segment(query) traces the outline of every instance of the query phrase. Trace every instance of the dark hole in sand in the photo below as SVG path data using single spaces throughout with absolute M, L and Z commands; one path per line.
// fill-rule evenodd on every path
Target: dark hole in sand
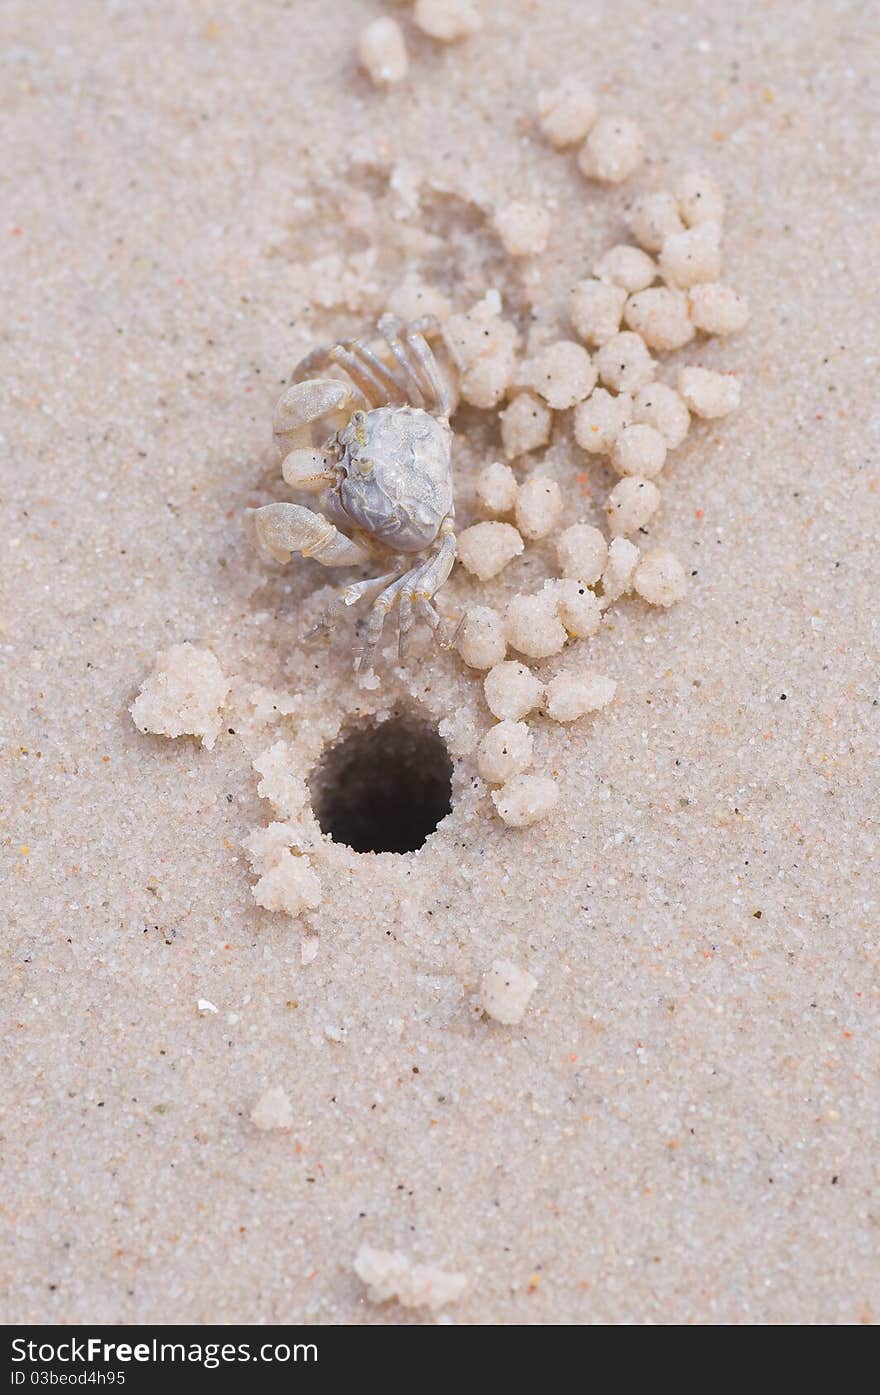
M 398 715 L 381 722 L 366 722 L 348 731 L 324 754 L 313 772 L 310 783 L 314 811 L 322 831 L 358 852 L 406 853 L 419 849 L 451 809 L 452 763 L 445 743 L 434 726 L 412 715 Z

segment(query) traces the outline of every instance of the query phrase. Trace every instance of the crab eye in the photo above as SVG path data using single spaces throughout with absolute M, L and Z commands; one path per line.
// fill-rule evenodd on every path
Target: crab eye
M 358 458 L 356 462 L 357 468 L 360 473 L 365 476 L 370 474 L 374 467 L 374 462 L 371 460 L 363 458 Z

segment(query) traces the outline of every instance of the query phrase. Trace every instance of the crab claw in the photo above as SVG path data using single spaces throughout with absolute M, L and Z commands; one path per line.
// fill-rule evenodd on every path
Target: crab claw
M 282 395 L 276 406 L 273 419 L 273 432 L 278 443 L 285 455 L 294 450 L 312 448 L 314 443 L 312 433 L 314 424 L 327 417 L 349 418 L 354 404 L 360 400 L 349 384 L 334 379 L 317 379 L 292 384 Z
M 303 506 L 279 502 L 246 512 L 247 526 L 253 533 L 261 550 L 276 561 L 287 562 L 293 553 L 313 558 L 324 566 L 331 567 L 356 565 L 368 560 L 369 554 L 366 549 L 347 537 L 324 517 Z
M 314 449 L 294 449 L 286 456 L 281 467 L 283 478 L 292 488 L 306 492 L 318 492 L 334 483 L 337 475 L 329 457 Z

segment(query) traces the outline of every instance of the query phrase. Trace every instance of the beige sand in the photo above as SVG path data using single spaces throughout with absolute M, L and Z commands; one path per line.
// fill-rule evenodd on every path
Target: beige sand
M 878 1100 L 877 645 L 877 319 L 868 267 L 877 224 L 876 100 L 870 94 L 869 8 L 860 0 L 797 5 L 483 0 L 484 29 L 456 48 L 410 38 L 410 78 L 385 95 L 354 71 L 355 38 L 378 0 L 223 0 L 197 5 L 8 0 L 0 19 L 3 78 L 3 857 L 5 986 L 2 1311 L 6 1321 L 414 1322 L 425 1312 L 371 1304 L 351 1266 L 362 1244 L 468 1278 L 455 1322 L 871 1322 L 880 1310 L 877 1213 Z M 620 684 L 613 707 L 572 727 L 535 722 L 536 769 L 556 771 L 564 796 L 553 819 L 522 832 L 504 828 L 471 782 L 483 678 L 450 656 L 430 656 L 373 694 L 352 688 L 345 631 L 315 656 L 296 637 L 326 575 L 255 559 L 239 527 L 243 507 L 283 496 L 267 431 L 278 387 L 301 351 L 368 322 L 411 263 L 461 307 L 494 283 L 518 315 L 560 324 L 566 290 L 619 235 L 629 187 L 601 192 L 535 135 L 534 94 L 572 63 L 593 81 L 601 102 L 644 123 L 657 188 L 680 163 L 704 162 L 727 192 L 727 276 L 752 302 L 752 325 L 741 339 L 680 355 L 741 374 L 744 404 L 736 416 L 695 428 L 676 455 L 652 540 L 673 547 L 694 573 L 689 598 L 668 612 L 625 601 L 589 656 Z M 322 850 L 323 904 L 298 923 L 256 907 L 241 839 L 271 818 L 250 762 L 282 735 L 317 753 L 345 713 L 407 699 L 417 689 L 457 755 L 455 812 L 420 854 L 407 859 Z M 139 734 L 126 711 L 158 651 L 187 640 L 211 649 L 235 683 L 215 748 Z M 505 1027 L 478 1016 L 480 981 L 496 958 L 520 964 L 539 981 L 521 1026 Z M 551 207 L 551 239 L 540 259 L 510 262 L 490 228 L 492 209 L 516 199 Z M 546 464 L 593 523 L 611 476 L 576 452 L 562 429 Z M 477 467 L 500 452 L 495 417 L 468 410 L 457 454 L 464 523 Z M 490 604 L 551 574 L 535 546 L 478 592 Z M 289 1131 L 256 1129 L 250 1114 L 270 1087 L 286 1091 L 295 1119 Z M 290 716 L 261 725 L 247 697 L 256 686 L 302 695 Z M 456 572 L 449 602 L 477 595 L 477 583 Z

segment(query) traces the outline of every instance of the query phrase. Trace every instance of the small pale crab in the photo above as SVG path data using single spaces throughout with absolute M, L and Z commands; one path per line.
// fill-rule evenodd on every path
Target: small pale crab
M 295 490 L 321 494 L 316 511 L 296 503 L 276 502 L 248 512 L 257 542 L 273 559 L 286 562 L 294 552 L 328 567 L 356 566 L 381 556 L 391 568 L 381 576 L 346 585 L 312 634 L 327 629 L 342 609 L 370 599 L 372 605 L 355 667 L 369 670 L 389 612 L 397 608 L 401 657 L 416 618 L 424 619 L 445 646 L 452 641 L 432 600 L 450 575 L 456 554 L 449 394 L 426 336 L 438 327 L 432 320 L 407 325 L 387 314 L 377 324 L 388 353 L 383 357 L 358 339 L 312 352 L 298 365 L 274 412 L 273 429 L 283 455 L 282 475 Z M 320 375 L 332 366 L 343 370 L 348 380 Z

